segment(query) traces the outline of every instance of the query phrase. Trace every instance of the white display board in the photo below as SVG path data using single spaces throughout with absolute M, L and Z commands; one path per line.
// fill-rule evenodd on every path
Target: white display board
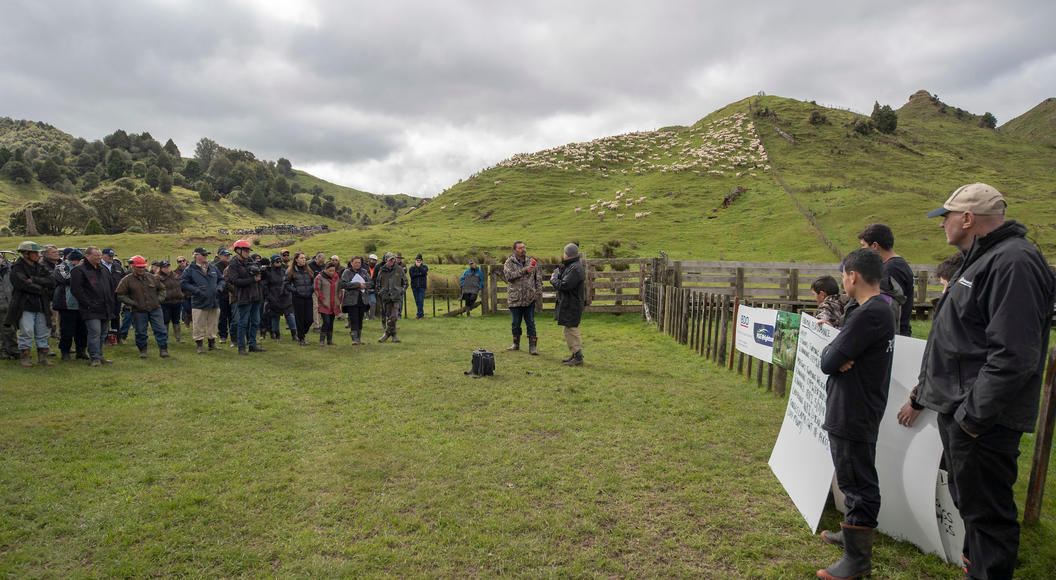
M 756 358 L 768 363 L 772 362 L 773 342 L 778 310 L 739 306 L 734 338 L 735 346 L 738 351 Z
M 925 343 L 921 340 L 898 336 L 895 340 L 887 406 L 879 429 L 876 460 L 882 500 L 877 529 L 891 537 L 913 543 L 925 552 L 942 556 L 952 563 L 958 563 L 963 539 L 963 526 L 947 490 L 944 475 L 938 468 L 942 450 L 935 413 L 923 411 L 910 429 L 899 425 L 896 416 L 917 381 Z M 831 485 L 834 472 L 826 434 L 821 428 L 824 421 L 827 376 L 820 371 L 820 352 L 839 332 L 828 325 L 819 326 L 816 319 L 804 313 L 801 320 L 797 360 L 784 421 L 769 462 L 771 468 L 812 530 L 816 531 Z
M 821 427 L 824 421 L 826 393 L 825 388 L 826 376 L 820 371 L 820 355 L 823 348 L 838 334 L 839 330 L 827 325 L 819 325 L 816 318 L 803 313 L 801 319 L 796 361 L 786 412 L 778 438 L 768 464 L 812 530 L 816 532 L 828 494 L 834 471 L 826 433 Z

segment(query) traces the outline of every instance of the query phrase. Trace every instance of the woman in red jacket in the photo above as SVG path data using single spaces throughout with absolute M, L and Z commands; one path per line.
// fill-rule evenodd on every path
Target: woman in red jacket
M 340 287 L 340 282 L 336 272 L 336 264 L 328 263 L 317 275 L 314 282 L 315 290 L 318 301 L 318 308 L 322 321 L 320 336 L 320 346 L 327 345 L 333 345 L 333 327 L 335 315 L 340 312 L 343 293 Z

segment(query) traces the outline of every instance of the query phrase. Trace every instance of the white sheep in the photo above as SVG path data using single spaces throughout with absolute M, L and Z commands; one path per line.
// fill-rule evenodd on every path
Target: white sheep
M 574 212 L 576 213 L 580 213 L 582 211 L 580 207 L 576 207 L 575 209 L 574 207 Z
M 624 217 L 624 214 L 616 214 L 616 218 L 619 219 Z

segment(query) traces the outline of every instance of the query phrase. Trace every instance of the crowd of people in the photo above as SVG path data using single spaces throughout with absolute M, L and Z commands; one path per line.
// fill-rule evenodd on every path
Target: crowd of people
M 217 350 L 229 340 L 241 356 L 263 351 L 261 339 L 281 340 L 283 319 L 291 340 L 304 347 L 313 328 L 319 333 L 319 346 L 334 345 L 335 323 L 344 319 L 352 345 L 363 345 L 363 319 L 382 318 L 383 333 L 378 342 L 400 343 L 397 327 L 408 286 L 413 292 L 418 319 L 423 318 L 428 271 L 420 253 L 408 269 L 400 252 L 354 257 L 343 264 L 339 257 L 284 250 L 265 258 L 254 252 L 249 241 L 237 240 L 230 250 L 222 246 L 210 260 L 211 252 L 198 246 L 189 260 L 179 255 L 175 267 L 165 259 L 150 263 L 141 255 L 132 256 L 124 266 L 112 248 L 64 248 L 24 240 L 18 247 L 20 257 L 12 263 L 0 261 L 0 309 L 3 313 L 0 352 L 5 358 L 18 358 L 22 366 L 33 367 L 32 350 L 37 350 L 37 365 L 52 366 L 49 340 L 57 333 L 61 361 L 88 360 L 91 367 L 113 363 L 103 355 L 104 344 L 123 344 L 132 330 L 140 358 L 147 358 L 151 333 L 160 358 L 169 358 L 169 341 L 182 342 L 183 330 L 190 330 L 198 355 Z M 531 354 L 538 354 L 533 310 L 543 291 L 534 260 L 527 261 L 524 242 L 517 242 L 504 270 L 510 282 L 514 343 L 510 350 L 519 350 L 520 322 L 527 322 Z M 575 244 L 568 245 L 570 264 L 556 269 L 552 282 L 559 293 L 560 324 L 578 326 L 583 300 L 583 275 Z M 483 271 L 472 261 L 459 280 L 468 317 L 484 284 Z M 578 346 L 564 362 L 573 365 L 583 364 Z
M 400 254 L 351 258 L 344 266 L 337 257 L 283 250 L 266 258 L 253 253 L 250 242 L 241 239 L 209 260 L 210 251 L 196 247 L 192 262 L 180 257 L 174 270 L 166 260 L 150 264 L 141 256 L 132 256 L 127 273 L 111 248 L 64 249 L 22 241 L 17 262 L 0 265 L 0 291 L 0 310 L 5 310 L 2 351 L 19 357 L 23 366 L 33 366 L 30 354 L 35 345 L 38 365 L 53 366 L 48 359 L 50 328 L 59 327 L 62 360 L 88 359 L 93 367 L 113 362 L 103 357 L 104 339 L 121 342 L 133 326 L 140 357 L 147 357 L 148 326 L 162 357 L 168 357 L 168 337 L 181 341 L 180 323 L 189 319 L 198 353 L 204 354 L 229 338 L 240 354 L 263 351 L 257 334 L 279 339 L 282 318 L 293 340 L 304 347 L 310 328 L 319 327 L 319 345 L 332 345 L 335 320 L 346 318 L 352 344 L 361 345 L 364 316 L 381 315 L 385 325 L 379 342 L 398 342 L 397 322 L 407 287 L 412 289 L 420 319 L 428 271 L 418 254 L 408 276 Z M 938 268 L 945 290 L 936 305 L 917 385 L 898 413 L 898 423 L 909 428 L 926 408 L 937 413 L 950 492 L 965 524 L 962 562 L 969 578 L 1012 578 L 1020 533 L 1013 494 L 1021 434 L 1034 431 L 1056 292 L 1053 274 L 1042 253 L 1027 239 L 1024 225 L 1005 219 L 1006 199 L 992 186 L 979 183 L 962 186 L 928 217 L 941 217 L 946 240 L 958 250 Z M 895 334 L 909 335 L 914 299 L 914 279 L 908 263 L 894 251 L 894 233 L 884 224 L 870 224 L 859 234 L 860 247 L 841 261 L 842 294 L 834 277 L 821 277 L 812 284 L 821 323 L 843 328 L 821 354 L 821 370 L 828 375 L 825 421 L 837 484 L 845 496 L 846 518 L 838 531 L 822 531 L 822 539 L 845 550 L 842 559 L 816 574 L 823 578 L 856 578 L 871 573 L 872 544 L 881 502 L 875 461 L 878 430 L 886 406 Z M 511 318 L 512 352 L 521 350 L 522 322 L 529 338 L 529 355 L 539 354 L 534 308 L 542 293 L 542 276 L 520 240 L 503 266 Z M 580 323 L 584 305 L 584 271 L 576 244 L 568 244 L 549 281 L 558 296 L 554 319 L 562 326 L 570 355 L 562 364 L 583 365 Z M 482 272 L 472 261 L 459 280 L 467 315 L 484 285 Z

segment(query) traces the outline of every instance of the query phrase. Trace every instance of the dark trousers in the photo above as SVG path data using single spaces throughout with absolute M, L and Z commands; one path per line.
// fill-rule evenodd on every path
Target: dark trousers
M 351 332 L 360 332 L 362 329 L 363 318 L 370 305 L 357 305 L 342 308 L 347 315 L 349 323 L 349 328 Z
M 314 321 L 313 306 L 313 302 L 311 297 L 303 297 L 293 296 L 294 317 L 297 327 L 298 339 L 303 341 L 306 336 Z
M 221 339 L 227 339 L 229 334 L 229 329 L 231 324 L 232 312 L 231 306 L 225 294 L 220 297 L 219 302 L 219 309 L 218 334 Z
M 996 425 L 986 432 L 974 438 L 964 432 L 951 414 L 940 414 L 938 419 L 945 460 L 951 480 L 950 492 L 965 524 L 965 542 L 963 550 L 965 557 L 971 561 L 968 571 L 969 578 L 998 579 L 1012 578 L 1017 560 L 1020 529 L 1017 518 L 1018 513 L 1013 494 L 1013 486 L 1017 478 L 1019 445 L 1022 433 Z
M 163 322 L 167 329 L 171 323 L 174 328 L 180 324 L 181 320 L 182 306 L 182 302 L 176 303 L 164 303 L 161 305 L 163 316 Z
M 511 313 L 512 323 L 512 335 L 519 338 L 521 335 L 521 321 L 524 321 L 526 328 L 528 337 L 533 338 L 537 337 L 534 318 L 535 310 L 535 305 L 533 304 L 528 306 L 518 307 L 513 306 L 509 307 Z
M 420 288 L 412 288 L 412 292 L 417 310 L 416 318 L 424 318 L 424 299 L 426 291 L 425 287 Z
M 62 353 L 69 353 L 71 347 L 75 342 L 77 352 L 81 352 L 85 351 L 87 344 L 87 327 L 80 317 L 79 310 L 59 310 L 60 318 L 60 333 L 59 348 Z
M 462 296 L 462 300 L 464 301 L 467 314 L 469 313 L 476 304 L 477 294 L 472 294 L 464 293 Z
M 847 524 L 875 528 L 881 503 L 878 476 L 875 465 L 876 444 L 850 440 L 829 433 L 830 452 L 833 459 L 837 484 L 841 492 L 845 494 L 845 502 L 847 510 L 845 520 Z
M 335 316 L 334 314 L 329 314 L 320 312 L 320 317 L 322 321 L 320 336 L 320 343 L 328 337 L 332 335 Z

